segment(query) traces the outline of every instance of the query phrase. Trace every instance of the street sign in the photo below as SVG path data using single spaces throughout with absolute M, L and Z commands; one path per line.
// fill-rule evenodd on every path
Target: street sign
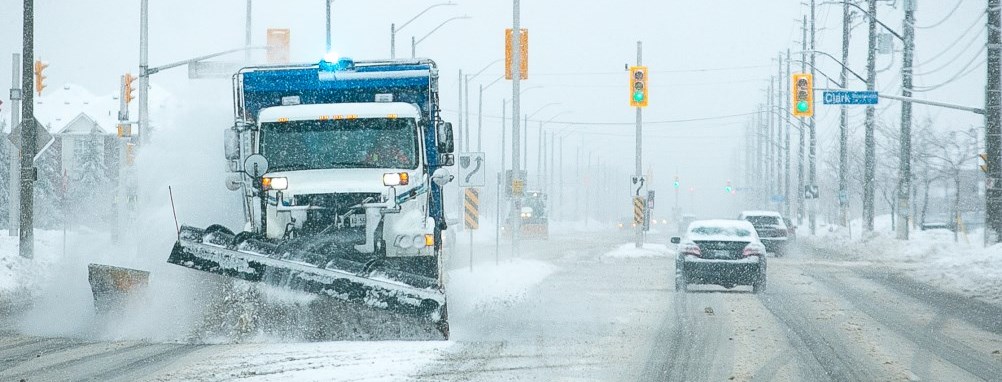
M 228 79 L 232 78 L 235 73 L 245 66 L 244 64 L 232 62 L 195 61 L 188 64 L 188 79 L 195 79 L 223 78 Z
M 878 104 L 878 91 L 825 91 L 823 94 L 823 104 L 830 105 L 873 105 Z
M 36 140 L 35 145 L 36 153 L 33 160 L 37 160 L 42 153 L 46 150 L 48 145 L 53 141 L 53 136 L 43 127 L 45 126 L 36 119 L 35 120 L 36 134 L 35 132 Z M 21 127 L 29 122 L 27 121 L 22 121 L 8 136 L 8 138 L 14 145 L 20 149 L 20 137 Z
M 468 188 L 465 190 L 464 211 L 464 216 L 465 228 L 474 230 L 479 229 L 479 191 L 474 188 Z
M 486 181 L 486 175 L 484 161 L 484 152 L 469 152 L 467 153 L 461 153 L 459 157 L 460 177 L 459 175 L 460 187 L 485 187 Z
M 517 174 L 513 174 L 513 170 L 507 170 L 505 174 L 505 194 L 510 197 L 513 196 L 522 196 L 524 189 L 524 180 L 526 176 L 526 170 L 520 170 Z M 517 190 L 515 189 L 517 185 Z
M 819 195 L 819 190 L 818 186 L 814 185 L 805 185 L 804 188 L 804 199 L 818 199 Z

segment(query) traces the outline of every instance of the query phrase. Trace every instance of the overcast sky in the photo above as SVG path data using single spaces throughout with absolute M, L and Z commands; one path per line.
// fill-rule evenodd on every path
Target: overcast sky
M 652 167 L 659 190 L 670 190 L 671 176 L 677 172 L 685 184 L 697 187 L 697 203 L 705 204 L 704 215 L 729 215 L 736 199 L 720 191 L 726 179 L 742 180 L 735 164 L 748 116 L 679 123 L 656 122 L 751 113 L 762 103 L 769 78 L 777 72 L 775 57 L 780 50 L 800 50 L 800 19 L 809 12 L 800 0 L 656 0 L 627 2 L 587 0 L 522 1 L 522 25 L 530 30 L 529 77 L 523 87 L 543 86 L 525 93 L 522 110 L 529 113 L 550 102 L 561 102 L 538 113 L 534 120 L 555 118 L 559 122 L 633 122 L 635 113 L 628 106 L 627 76 L 623 66 L 636 60 L 636 41 L 644 41 L 643 61 L 651 70 L 650 107 L 645 109 L 645 168 Z M 35 0 L 35 56 L 50 63 L 47 73 L 50 89 L 72 82 L 86 87 L 95 94 L 116 92 L 120 74 L 138 72 L 139 0 L 70 1 L 66 0 Z M 512 23 L 512 1 L 453 0 L 457 5 L 434 8 L 398 34 L 398 57 L 410 56 L 410 36 L 420 37 L 449 17 L 467 15 L 472 19 L 451 22 L 419 44 L 417 55 L 435 59 L 441 70 L 441 93 L 447 120 L 456 121 L 458 71 L 475 72 L 503 55 L 503 29 Z M 916 73 L 916 86 L 938 85 L 962 72 L 971 72 L 934 91 L 919 93 L 917 97 L 972 106 L 983 105 L 984 70 L 984 1 L 964 1 L 942 25 L 916 30 Z M 153 66 L 243 45 L 246 0 L 150 0 L 150 61 Z M 402 23 L 437 0 L 335 0 L 332 31 L 336 52 L 362 60 L 388 57 L 390 22 Z M 253 0 L 253 44 L 263 44 L 266 28 L 290 28 L 293 61 L 316 62 L 324 53 L 324 0 Z M 624 174 L 623 189 L 634 164 L 633 127 L 627 124 L 591 126 L 551 124 L 552 128 L 578 129 L 581 133 L 566 139 L 564 145 L 581 144 Z M 219 117 L 231 115 L 229 92 L 228 80 L 189 80 L 181 68 L 157 74 L 152 81 L 187 102 L 218 105 Z M 11 53 L 21 51 L 21 0 L 0 0 L 0 88 L 10 88 Z M 841 45 L 841 6 L 817 5 L 817 48 L 839 56 Z M 485 93 L 485 142 L 497 147 L 501 98 L 511 98 L 510 82 L 500 82 Z M 983 126 L 982 118 L 970 113 L 917 106 L 916 116 L 931 116 L 946 127 Z M 900 55 L 878 57 L 878 90 L 900 94 Z M 820 154 L 838 148 L 829 142 L 837 132 L 838 110 L 817 103 Z M 939 22 L 955 8 L 956 1 L 918 1 L 917 24 L 924 27 Z M 865 71 L 866 25 L 854 28 L 849 66 L 861 74 Z M 900 31 L 903 13 L 900 2 L 881 1 L 879 19 Z M 497 63 L 471 82 L 472 121 L 476 121 L 476 85 L 499 77 L 503 66 Z M 898 125 L 900 103 L 880 100 L 881 119 Z M 831 59 L 818 56 L 818 66 L 834 76 L 840 69 Z M 862 125 L 863 107 L 851 109 L 853 125 Z M 0 95 L 5 113 L 10 106 L 6 89 Z M 863 89 L 861 81 L 849 81 L 852 88 Z M 538 123 L 532 122 L 531 142 Z M 566 146 L 568 162 L 573 152 Z

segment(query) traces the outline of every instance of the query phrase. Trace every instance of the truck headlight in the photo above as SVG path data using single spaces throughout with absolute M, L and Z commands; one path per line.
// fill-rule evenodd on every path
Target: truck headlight
M 385 173 L 382 178 L 384 186 L 390 186 L 409 185 L 409 174 L 405 172 L 399 173 Z
M 288 187 L 288 179 L 285 177 L 264 177 L 262 180 L 262 185 L 265 190 L 286 190 Z
M 425 247 L 426 243 L 426 241 L 424 235 L 415 235 L 412 240 L 413 240 L 413 247 L 416 248 L 421 248 Z

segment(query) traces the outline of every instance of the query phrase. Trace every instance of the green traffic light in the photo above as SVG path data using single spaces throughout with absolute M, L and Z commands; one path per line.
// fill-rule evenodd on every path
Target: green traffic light
M 809 105 L 807 101 L 802 100 L 797 102 L 797 110 L 800 112 L 807 112 L 809 108 Z
M 676 181 L 674 183 L 674 188 L 676 189 L 680 188 L 680 182 Z
M 644 98 L 644 95 L 642 91 L 635 91 L 633 97 L 635 102 L 642 102 Z

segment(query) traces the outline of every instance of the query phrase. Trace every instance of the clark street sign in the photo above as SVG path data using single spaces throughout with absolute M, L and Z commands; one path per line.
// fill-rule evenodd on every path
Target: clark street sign
M 830 105 L 874 105 L 878 103 L 878 91 L 823 91 L 823 104 Z

